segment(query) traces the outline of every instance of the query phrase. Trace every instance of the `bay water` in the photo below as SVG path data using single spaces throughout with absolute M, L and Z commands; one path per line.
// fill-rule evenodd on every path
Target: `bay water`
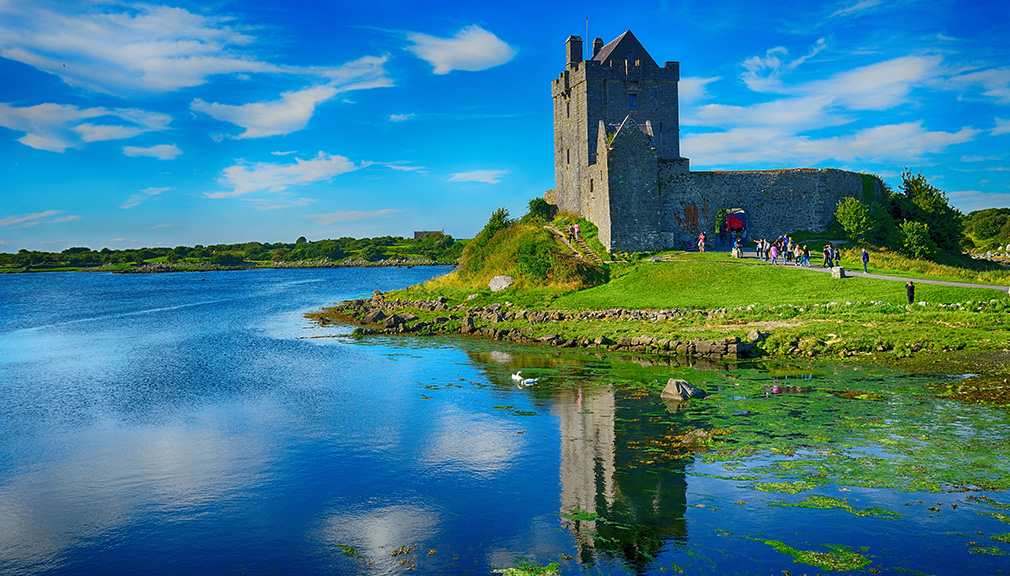
M 937 396 L 935 384 L 950 376 L 920 376 L 854 363 L 679 364 L 667 359 L 583 353 L 448 337 L 350 337 L 351 326 L 317 327 L 302 316 L 322 305 L 421 282 L 447 268 L 321 269 L 138 275 L 66 273 L 0 275 L 0 574 L 486 574 L 511 567 L 556 564 L 561 573 L 814 573 L 835 568 L 860 573 L 996 574 L 1010 566 L 1010 497 L 1005 492 L 1010 471 L 1010 419 L 1003 409 L 963 405 Z M 682 377 L 710 392 L 709 399 L 682 404 L 662 402 L 658 392 L 669 377 Z M 519 388 L 510 376 L 519 369 L 539 383 Z

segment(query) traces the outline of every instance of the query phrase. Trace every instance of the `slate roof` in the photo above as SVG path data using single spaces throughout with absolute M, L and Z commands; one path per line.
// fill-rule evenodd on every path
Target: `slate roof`
M 651 63 L 653 66 L 657 66 L 655 62 L 646 50 L 629 29 L 620 36 L 603 46 L 597 54 L 591 59 L 602 63 L 605 62 L 613 56 L 617 59 L 623 60 L 625 55 L 630 51 L 639 61 Z

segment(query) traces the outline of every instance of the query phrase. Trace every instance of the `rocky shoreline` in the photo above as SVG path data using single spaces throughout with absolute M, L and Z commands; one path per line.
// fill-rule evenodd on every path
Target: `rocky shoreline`
M 728 362 L 757 357 L 762 353 L 758 345 L 768 334 L 753 329 L 744 341 L 738 337 L 729 337 L 714 341 L 700 339 L 676 340 L 646 336 L 598 336 L 594 338 L 566 338 L 554 333 L 535 337 L 531 331 L 514 325 L 538 325 L 559 322 L 591 322 L 602 324 L 608 321 L 630 320 L 656 322 L 678 317 L 693 311 L 675 309 L 659 310 L 631 310 L 618 308 L 603 310 L 569 311 L 563 310 L 539 311 L 520 309 L 513 305 L 496 303 L 488 306 L 448 306 L 445 298 L 428 301 L 386 300 L 377 290 L 372 298 L 347 301 L 322 313 L 310 315 L 324 326 L 338 320 L 359 325 L 353 332 L 353 336 L 409 334 L 433 335 L 453 334 L 525 344 L 540 344 L 563 348 L 576 348 L 648 354 L 669 357 L 698 358 L 711 361 Z M 412 311 L 424 314 L 424 319 Z

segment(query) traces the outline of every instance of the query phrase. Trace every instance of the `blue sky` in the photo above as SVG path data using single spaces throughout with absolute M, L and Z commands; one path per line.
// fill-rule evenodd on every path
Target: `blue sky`
M 0 250 L 164 246 L 410 234 L 417 229 L 442 229 L 456 237 L 472 237 L 497 206 L 521 216 L 529 200 L 554 186 L 550 82 L 564 67 L 564 41 L 570 34 L 597 36 L 609 41 L 630 28 L 657 62 L 681 62 L 681 150 L 696 170 L 826 167 L 875 172 L 896 186 L 903 166 L 919 170 L 963 212 L 1010 204 L 1010 6 L 1004 1 L 843 0 L 823 3 L 787 0 L 768 6 L 749 0 L 615 3 L 330 1 L 153 2 L 0 0 Z

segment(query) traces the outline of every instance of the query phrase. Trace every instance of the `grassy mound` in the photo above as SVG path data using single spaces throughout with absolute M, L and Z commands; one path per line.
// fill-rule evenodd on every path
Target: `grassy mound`
M 519 300 L 538 299 L 548 295 L 555 296 L 592 287 L 607 282 L 607 270 L 572 255 L 570 250 L 550 232 L 537 223 L 514 223 L 499 228 L 488 226 L 464 249 L 458 268 L 450 274 L 397 293 L 402 298 L 415 299 L 434 294 L 450 296 L 466 293 L 489 294 L 488 283 L 496 275 L 509 275 L 516 283 L 501 295 L 507 297 L 517 296 Z

